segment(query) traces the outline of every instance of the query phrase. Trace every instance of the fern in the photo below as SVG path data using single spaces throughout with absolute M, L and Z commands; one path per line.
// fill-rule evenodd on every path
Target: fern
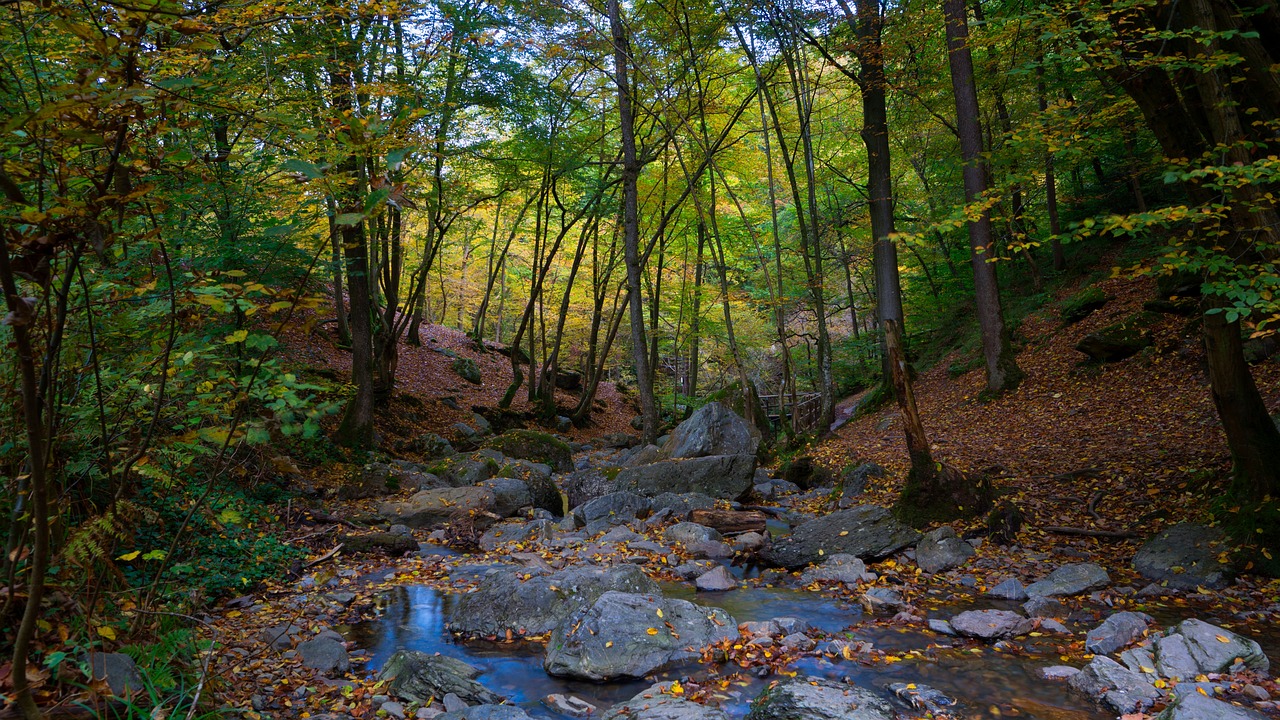
M 97 562 L 102 562 L 114 568 L 110 550 L 119 543 L 130 539 L 134 527 L 141 523 L 154 523 L 160 518 L 155 511 L 126 500 L 120 500 L 108 507 L 103 513 L 89 518 L 71 531 L 63 551 L 64 558 L 69 562 L 86 568 Z

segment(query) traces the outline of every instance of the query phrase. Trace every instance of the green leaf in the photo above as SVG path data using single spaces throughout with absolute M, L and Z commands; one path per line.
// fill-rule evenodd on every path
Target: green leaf
M 163 560 L 166 556 L 166 551 L 157 549 L 148 552 L 142 556 L 142 560 Z
M 266 237 L 282 237 L 290 235 L 298 229 L 298 225 L 294 223 L 270 227 L 263 232 Z
M 369 193 L 366 197 L 364 205 L 365 213 L 369 213 L 388 199 L 390 195 L 390 188 L 380 188 Z
M 323 177 L 323 171 L 319 166 L 299 159 L 290 159 L 283 162 L 282 169 L 287 171 L 299 173 L 310 179 L 318 179 Z
M 343 227 L 351 227 L 359 224 L 365 217 L 364 213 L 344 213 L 337 216 L 335 220 L 336 225 Z
M 388 153 L 386 159 L 387 165 L 389 170 L 393 171 L 397 170 L 407 156 L 412 152 L 412 148 L 402 148 Z
M 228 344 L 233 344 L 245 341 L 248 336 L 248 330 L 244 329 L 240 329 L 230 334 L 225 337 L 225 342 Z

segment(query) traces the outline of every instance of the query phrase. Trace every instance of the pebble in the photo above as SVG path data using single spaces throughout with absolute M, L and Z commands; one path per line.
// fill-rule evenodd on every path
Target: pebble
M 400 719 L 406 718 L 405 708 L 401 703 L 393 701 L 381 703 L 380 710 L 384 712 L 389 716 Z
M 1252 700 L 1260 702 L 1265 702 L 1270 700 L 1271 696 L 1265 689 L 1259 686 L 1251 684 L 1247 684 L 1243 689 L 1243 694 Z

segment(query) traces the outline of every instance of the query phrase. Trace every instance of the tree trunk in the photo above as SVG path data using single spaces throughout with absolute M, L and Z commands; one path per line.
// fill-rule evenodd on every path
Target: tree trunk
M 980 325 L 988 392 L 1002 392 L 1016 389 L 1024 375 L 1016 363 L 1004 320 L 994 262 L 994 246 L 990 214 L 984 209 L 978 218 L 968 222 L 978 321 Z M 966 204 L 971 206 L 985 202 L 986 189 L 985 170 L 982 158 L 982 131 L 971 54 L 968 44 L 968 27 L 964 0 L 943 0 L 951 75 L 957 113 L 957 127 L 964 164 L 963 173 Z

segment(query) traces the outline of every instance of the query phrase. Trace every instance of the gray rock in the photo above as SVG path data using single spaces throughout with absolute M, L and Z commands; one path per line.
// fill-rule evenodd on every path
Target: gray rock
M 348 651 L 343 643 L 330 637 L 319 637 L 300 643 L 296 648 L 298 655 L 301 659 L 304 666 L 316 670 L 325 675 L 333 676 L 345 673 L 350 669 L 350 665 Z
M 693 511 L 699 509 L 712 509 L 715 505 L 715 499 L 700 493 L 662 493 L 652 498 L 651 503 L 652 512 L 657 513 L 669 508 L 671 518 L 683 521 L 688 519 Z
M 555 537 L 556 529 L 556 524 L 548 520 L 540 519 L 525 523 L 515 522 L 506 522 L 495 525 L 484 532 L 477 542 L 480 548 L 486 551 L 491 551 L 502 544 L 514 542 L 528 542 L 532 541 L 545 542 Z
M 380 552 L 395 556 L 399 556 L 409 552 L 416 552 L 419 547 L 417 541 L 410 535 L 387 532 L 376 532 L 371 534 L 357 535 L 340 535 L 337 540 L 342 543 L 344 552 L 349 553 L 361 553 Z
M 686 580 L 691 580 L 707 572 L 718 564 L 708 560 L 696 560 L 681 564 L 673 568 L 673 572 L 678 576 Z
M 469 704 L 464 701 L 455 694 L 451 692 L 444 696 L 442 703 L 446 712 L 458 712 L 464 710 L 470 706 Z
M 627 524 L 650 510 L 650 503 L 648 499 L 630 492 L 613 492 L 587 502 L 573 510 L 574 517 L 580 526 Z
M 860 599 L 864 606 L 872 610 L 895 609 L 901 608 L 906 605 L 898 591 L 883 587 L 873 587 L 864 592 Z
M 634 594 L 610 591 L 600 595 L 593 604 L 570 615 L 554 629 L 547 647 L 543 668 L 551 675 L 598 681 L 626 678 L 641 678 L 650 673 L 696 660 L 703 646 L 718 641 L 737 637 L 737 622 L 724 611 L 654 594 Z
M 1144 544 L 1133 559 L 1133 566 L 1143 577 L 1169 587 L 1186 590 L 1194 590 L 1198 587 L 1217 589 L 1225 586 L 1233 574 L 1231 566 L 1218 558 L 1228 550 L 1222 530 L 1189 523 L 1181 523 L 1166 529 Z
M 657 684 L 638 694 L 629 700 L 611 707 L 603 716 L 601 720 L 729 720 L 729 716 L 719 709 L 691 701 L 670 693 L 671 682 Z
M 760 554 L 763 560 L 775 566 L 796 569 L 820 560 L 827 554 L 849 554 L 864 559 L 880 559 L 916 542 L 920 534 L 896 520 L 886 509 L 878 506 L 865 505 L 846 510 L 842 510 L 801 524 L 793 528 L 791 535 L 777 540 Z
M 1090 630 L 1086 636 L 1085 647 L 1087 651 L 1096 654 L 1111 654 L 1144 636 L 1151 618 L 1144 613 L 1126 611 L 1113 614 L 1098 626 Z
M 934 618 L 936 619 L 927 619 L 927 626 L 935 632 L 946 635 L 951 636 L 957 635 L 956 631 L 952 627 L 948 621 Z
M 389 527 L 388 532 L 394 534 L 412 537 L 412 531 L 408 526 L 401 524 L 394 524 Z
M 1160 676 L 1175 680 L 1187 680 L 1195 677 L 1200 672 L 1198 662 L 1192 654 L 1189 641 L 1181 635 L 1175 633 L 1157 639 L 1154 645 L 1154 667 Z
M 1066 605 L 1056 599 L 1036 596 L 1028 599 L 1022 606 L 1023 611 L 1030 617 L 1036 618 L 1059 617 L 1066 617 L 1070 612 Z
M 449 613 L 446 626 L 451 631 L 469 637 L 494 635 L 502 636 L 508 631 L 536 635 L 550 632 L 573 612 L 592 605 L 604 592 L 659 593 L 659 586 L 634 565 L 622 564 L 606 568 L 592 567 L 575 567 L 553 573 L 536 573 L 526 581 L 521 580 L 524 572 L 512 566 L 485 575 L 474 592 L 458 596 Z
M 780 644 L 785 648 L 795 649 L 806 652 L 816 647 L 816 641 L 802 633 L 791 633 L 783 637 Z
M 713 401 L 700 408 L 675 428 L 662 448 L 663 456 L 670 458 L 694 458 L 731 455 L 736 456 L 744 455 L 754 457 L 760 441 L 760 434 L 747 422 L 723 404 Z
M 973 610 L 961 612 L 950 620 L 950 625 L 958 634 L 985 640 L 1005 639 L 1027 634 L 1036 626 L 1034 621 L 1011 611 L 987 609 L 989 610 Z
M 605 472 L 605 468 L 594 466 L 589 466 L 573 472 L 563 478 L 565 493 L 569 508 L 575 508 L 595 499 L 612 492 L 614 488 L 613 475 Z
M 738 583 L 731 573 L 722 565 L 718 565 L 716 568 L 698 577 L 695 581 L 695 585 L 699 591 L 725 591 L 735 589 Z
M 733 555 L 733 549 L 728 545 L 722 542 L 716 541 L 701 540 L 688 544 L 685 549 L 693 556 L 697 558 L 705 558 L 717 560 L 731 558 Z
M 405 525 L 414 528 L 428 528 L 444 524 L 456 513 L 479 513 L 490 512 L 495 508 L 496 499 L 493 490 L 481 487 L 452 487 L 441 489 L 429 489 L 418 492 L 405 501 L 381 503 L 378 507 L 378 513 L 385 521 Z
M 956 704 L 954 699 L 927 685 L 918 683 L 894 683 L 889 686 L 889 690 L 907 707 L 935 715 L 949 714 L 948 708 Z
M 133 693 L 146 692 L 144 680 L 134 660 L 128 655 L 121 653 L 107 653 L 93 652 L 87 654 L 87 661 L 94 680 L 105 680 L 113 695 L 123 697 Z
M 528 714 L 517 706 L 505 704 L 486 704 L 482 705 L 470 706 L 457 711 L 444 713 L 436 716 L 436 720 L 530 720 Z
M 850 468 L 844 473 L 841 479 L 841 502 L 848 500 L 856 504 L 856 498 L 864 493 L 870 480 L 874 478 L 884 478 L 887 473 L 883 467 L 873 462 L 866 462 Z
M 745 720 L 893 720 L 896 714 L 891 704 L 870 690 L 824 678 L 798 676 L 784 680 L 764 690 L 753 702 Z
M 760 533 L 752 531 L 737 536 L 732 539 L 734 549 L 751 552 L 758 551 L 768 544 L 768 538 L 764 535 Z
M 609 530 L 600 538 L 600 542 L 615 543 L 629 543 L 640 542 L 644 540 L 644 536 L 638 533 L 626 526 L 616 526 Z
M 626 468 L 619 472 L 614 482 L 615 489 L 631 491 L 650 497 L 668 493 L 698 493 L 714 498 L 734 500 L 742 497 L 753 487 L 751 482 L 756 460 L 754 454 L 745 455 L 720 455 L 681 459 L 662 460 L 644 465 Z
M 1008 578 L 990 589 L 986 592 L 986 596 L 1016 601 L 1023 601 L 1028 599 L 1027 593 L 1022 583 L 1017 578 Z
M 543 699 L 543 704 L 554 712 L 563 715 L 582 718 L 598 713 L 598 707 L 578 697 L 554 692 Z
M 1074 563 L 1061 566 L 1055 570 L 1047 577 L 1027 587 L 1026 591 L 1029 596 L 1039 596 L 1046 597 L 1078 595 L 1106 587 L 1110 582 L 1110 577 L 1104 569 L 1094 563 Z
M 388 701 L 381 704 L 380 709 L 387 715 L 394 718 L 401 719 L 406 717 L 405 707 L 400 703 L 393 701 Z
M 302 627 L 291 624 L 281 624 L 264 629 L 259 634 L 260 640 L 275 650 L 284 650 L 290 648 L 297 637 L 306 630 Z
M 449 441 L 440 435 L 433 433 L 425 433 L 408 442 L 407 449 L 417 453 L 429 460 L 449 456 L 455 454 L 455 450 Z
M 442 655 L 435 655 L 414 651 L 398 651 L 387 660 L 379 674 L 379 679 L 386 682 L 387 691 L 395 697 L 412 702 L 424 703 L 433 698 L 440 702 L 450 692 L 470 704 L 500 704 L 503 699 L 474 681 L 481 671 L 460 660 Z
M 1183 620 L 1174 631 L 1187 640 L 1190 654 L 1195 660 L 1201 673 L 1218 673 L 1227 671 L 1238 659 L 1251 669 L 1259 671 L 1269 670 L 1269 661 L 1257 642 L 1224 629 L 1196 619 Z
M 446 482 L 450 487 L 469 487 L 492 478 L 500 468 L 500 464 L 497 460 L 478 453 L 468 455 L 455 455 L 441 459 L 429 465 L 427 470 Z
M 1145 675 L 1152 681 L 1158 678 L 1155 665 L 1153 652 L 1147 647 L 1140 646 L 1127 649 L 1120 654 L 1120 660 L 1129 670 Z
M 801 582 L 807 585 L 817 581 L 840 582 L 851 586 L 865 580 L 866 570 L 865 562 L 853 555 L 845 554 L 836 554 L 828 557 L 819 565 L 806 569 L 801 576 Z
M 1060 665 L 1041 668 L 1037 671 L 1037 675 L 1043 679 L 1050 680 L 1068 680 L 1081 672 L 1078 668 Z
M 1107 656 L 1098 655 L 1094 657 L 1088 665 L 1069 679 L 1069 684 L 1078 691 L 1101 702 L 1117 713 L 1128 713 L 1149 708 L 1161 693 L 1143 675 L 1129 670 Z
M 717 531 L 712 528 L 689 522 L 680 522 L 666 529 L 663 534 L 663 539 L 669 543 L 679 543 L 687 546 L 699 541 L 721 541 L 723 536 Z
M 957 536 L 953 528 L 949 526 L 943 526 L 924 535 L 916 546 L 916 563 L 925 573 L 938 573 L 960 566 L 975 554 L 975 549 Z
M 1178 695 L 1155 720 L 1264 720 L 1267 716 L 1254 710 L 1202 695 L 1196 692 Z
M 1069 635 L 1073 634 L 1071 630 L 1060 621 L 1052 618 L 1041 619 L 1040 628 L 1046 630 L 1065 635 Z
M 509 430 L 486 441 L 484 447 L 498 451 L 506 457 L 545 464 L 558 472 L 567 473 L 574 470 L 571 448 L 567 443 L 548 433 L 525 429 Z

